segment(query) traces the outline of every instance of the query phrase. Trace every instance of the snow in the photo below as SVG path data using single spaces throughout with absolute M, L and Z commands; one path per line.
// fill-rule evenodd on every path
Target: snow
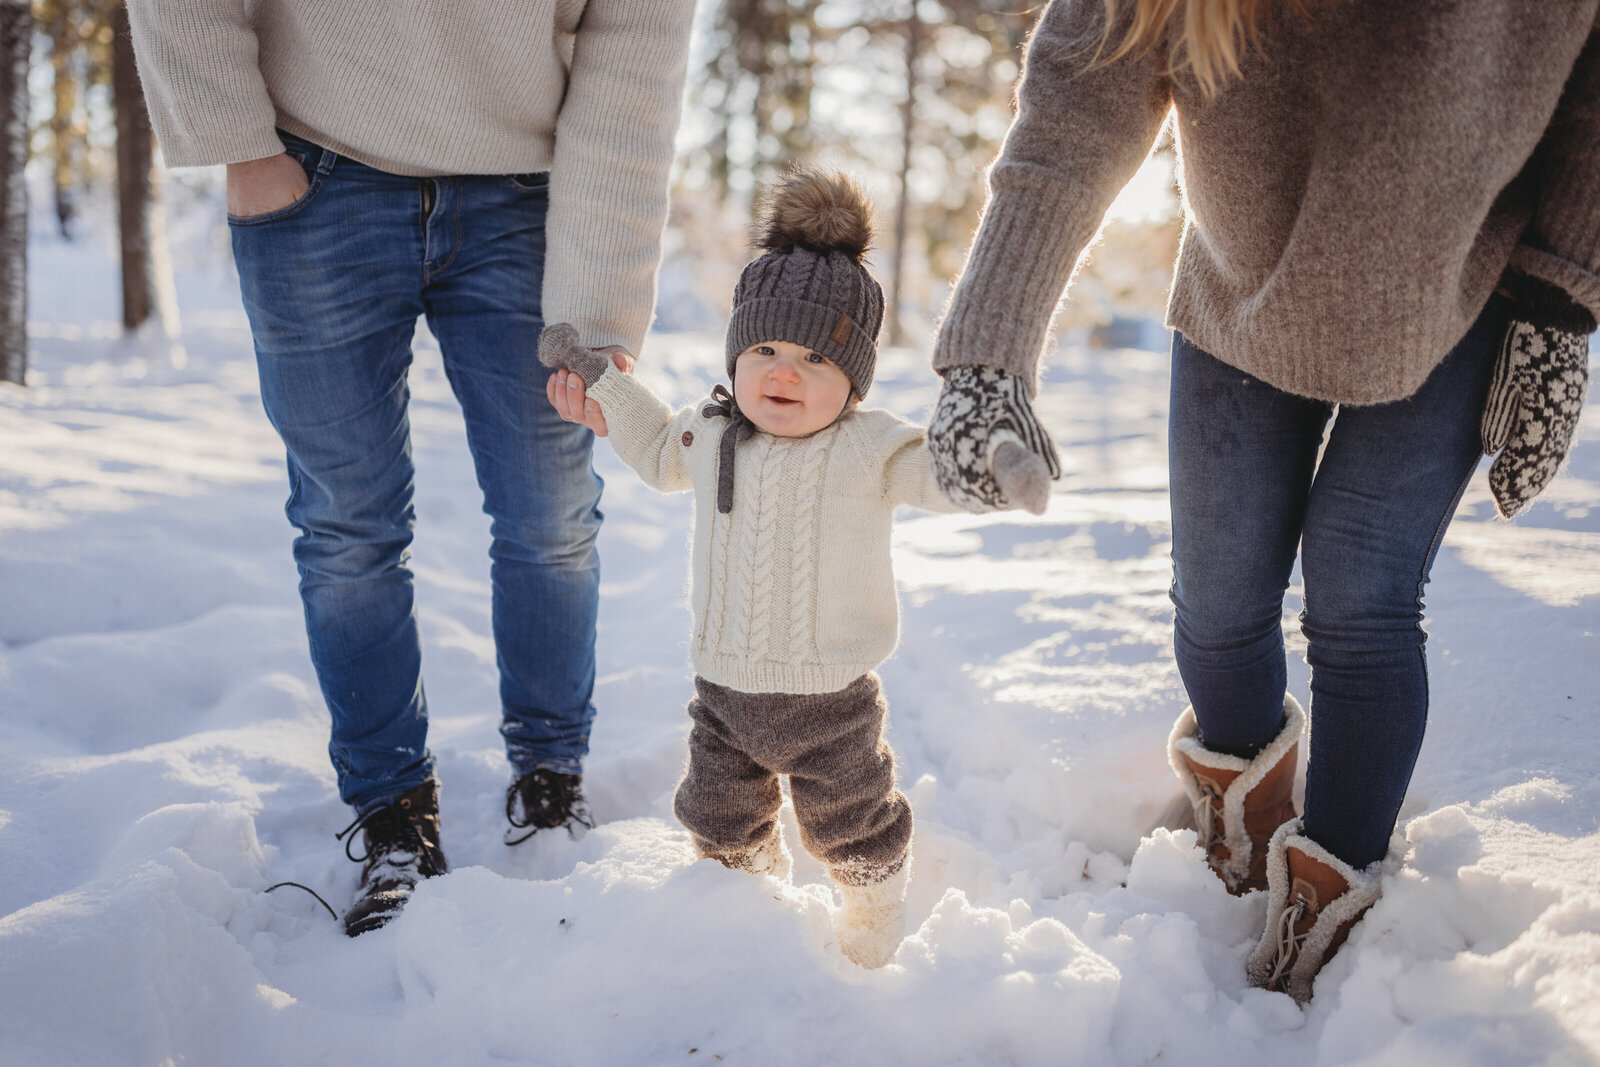
M 1600 419 L 1592 407 L 1570 471 L 1516 524 L 1495 521 L 1481 475 L 1470 487 L 1429 586 L 1433 721 L 1402 818 L 1404 866 L 1327 971 L 1309 1008 L 1247 986 L 1242 965 L 1265 915 L 1263 899 L 1228 897 L 1184 831 L 1152 830 L 1176 792 L 1164 740 L 1184 702 L 1171 655 L 1162 354 L 1066 348 L 1052 356 L 1039 407 L 1061 446 L 1065 472 L 1045 516 L 903 516 L 894 542 L 904 615 L 901 649 L 882 671 L 892 710 L 890 736 L 917 819 L 907 938 L 889 967 L 866 973 L 843 958 L 831 932 L 835 893 L 783 814 L 796 865 L 789 884 L 696 862 L 669 804 L 685 756 L 687 499 L 648 491 L 601 445 L 606 490 L 597 725 L 586 781 L 600 827 L 580 840 L 544 835 L 513 850 L 501 844 L 504 767 L 487 599 L 487 528 L 437 348 L 422 330 L 413 380 L 419 523 L 415 565 L 450 875 L 424 883 L 399 921 L 352 942 L 308 894 L 266 886 L 294 879 L 344 908 L 358 875 L 331 836 L 347 823 L 326 757 L 326 717 L 307 658 L 289 546 L 281 449 L 260 411 L 248 333 L 227 273 L 204 247 L 181 258 L 182 342 L 118 337 L 114 267 L 102 240 L 69 245 L 39 234 L 33 254 L 33 385 L 0 394 L 0 1063 L 31 1064 L 537 1063 L 1582 1064 L 1600 1060 Z M 676 402 L 704 394 L 721 360 L 717 337 L 652 336 L 640 374 Z M 885 351 L 872 402 L 925 420 L 938 386 L 920 353 Z M 1290 686 L 1304 702 L 1306 669 L 1295 655 Z

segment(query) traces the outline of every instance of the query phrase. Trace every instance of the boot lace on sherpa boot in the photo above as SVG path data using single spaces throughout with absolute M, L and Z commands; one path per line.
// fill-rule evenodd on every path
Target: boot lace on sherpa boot
M 1310 1000 L 1317 975 L 1351 933 L 1353 928 L 1379 897 L 1384 864 L 1357 871 L 1301 833 L 1302 820 L 1296 819 L 1284 824 L 1272 837 L 1268 851 L 1268 907 L 1266 928 L 1246 967 L 1253 985 L 1288 994 L 1302 1004 Z
M 505 845 L 512 846 L 524 842 L 541 830 L 565 826 L 570 836 L 575 839 L 596 825 L 581 789 L 581 776 L 561 773 L 546 769 L 537 769 L 518 777 L 506 790 L 506 816 L 510 825 L 504 835 Z
M 352 937 L 379 928 L 397 916 L 420 879 L 448 873 L 448 863 L 440 845 L 437 779 L 430 780 L 359 816 L 335 838 L 344 841 L 347 858 L 364 864 L 357 899 L 344 917 L 347 934 Z M 351 851 L 359 828 L 367 851 L 359 858 Z

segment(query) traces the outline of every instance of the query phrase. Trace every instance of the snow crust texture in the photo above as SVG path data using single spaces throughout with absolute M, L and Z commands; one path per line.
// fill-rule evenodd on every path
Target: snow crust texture
M 419 330 L 413 383 L 419 520 L 414 562 L 450 875 L 422 883 L 401 919 L 353 942 L 306 893 L 267 885 L 298 880 L 343 909 L 358 875 L 331 837 L 346 822 L 326 756 L 326 716 L 304 649 L 280 447 L 260 411 L 248 334 L 225 273 L 182 276 L 183 342 L 117 339 L 112 268 L 104 248 L 38 239 L 35 250 L 33 386 L 0 389 L 0 1063 L 11 1064 L 746 1063 L 1585 1065 L 1600 1061 L 1600 429 L 1592 406 L 1568 471 L 1515 525 L 1497 521 L 1480 473 L 1440 554 L 1429 593 L 1432 721 L 1399 831 L 1405 861 L 1301 1010 L 1286 996 L 1249 988 L 1243 966 L 1265 918 L 1263 893 L 1234 899 L 1205 867 L 1191 832 L 1153 829 L 1179 790 L 1166 763 L 1166 733 L 1185 703 L 1171 657 L 1163 353 L 1064 349 L 1052 357 L 1038 405 L 1066 467 L 1044 516 L 904 516 L 894 544 L 904 615 L 901 651 L 883 667 L 894 747 L 918 821 L 903 940 L 886 966 L 868 972 L 848 961 L 833 930 L 841 902 L 820 866 L 798 849 L 787 881 L 698 861 L 670 806 L 685 754 L 687 499 L 649 492 L 600 444 L 606 486 L 598 720 L 585 785 L 600 827 L 579 840 L 545 834 L 513 850 L 500 842 L 505 781 L 488 604 L 487 527 L 436 344 Z M 639 373 L 676 402 L 702 396 L 721 369 L 719 337 L 652 336 Z M 881 357 L 873 402 L 925 421 L 939 385 L 919 353 L 889 348 Z M 1290 689 L 1306 703 L 1306 670 L 1295 655 Z M 1284 607 L 1293 646 L 1298 588 Z

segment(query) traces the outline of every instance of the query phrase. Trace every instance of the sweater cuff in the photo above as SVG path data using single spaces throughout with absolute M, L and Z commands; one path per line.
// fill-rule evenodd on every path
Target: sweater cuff
M 932 367 L 940 372 L 955 366 L 992 366 L 1009 372 L 1023 381 L 1032 396 L 1037 390 L 1038 364 L 1054 314 L 1083 251 L 1102 221 L 1093 200 L 1084 191 L 1024 168 L 998 168 L 991 182 L 999 187 L 992 196 L 935 344 Z
M 643 455 L 656 436 L 672 417 L 671 409 L 647 387 L 630 374 L 609 366 L 586 393 L 598 403 L 606 419 L 608 432 L 614 448 L 631 467 L 642 461 Z
M 619 417 L 625 417 L 630 413 L 636 413 L 643 407 L 655 406 L 649 402 L 657 400 L 653 394 L 632 375 L 616 368 L 609 364 L 594 382 L 587 386 L 587 395 L 598 402 L 609 421 L 613 412 Z
M 1596 331 L 1596 318 L 1585 306 L 1573 300 L 1564 289 L 1544 279 L 1515 270 L 1507 271 L 1504 284 L 1513 302 L 1513 316 L 1537 327 L 1586 336 Z
M 1600 321 L 1600 276 L 1571 261 L 1522 243 L 1513 249 L 1509 265 L 1516 270 L 1554 285 L 1563 291 L 1594 318 Z

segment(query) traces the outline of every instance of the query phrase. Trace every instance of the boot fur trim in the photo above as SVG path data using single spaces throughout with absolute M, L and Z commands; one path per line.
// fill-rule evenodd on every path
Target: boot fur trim
M 1219 829 L 1229 854 L 1219 873 L 1231 888 L 1248 878 L 1252 856 L 1252 844 L 1245 830 L 1244 801 L 1287 754 L 1300 738 L 1307 723 L 1305 713 L 1293 695 L 1286 693 L 1283 702 L 1284 724 L 1278 735 L 1251 760 L 1209 750 L 1199 740 L 1197 718 L 1191 705 L 1180 715 L 1169 738 L 1169 762 L 1197 813 L 1202 803 L 1209 803 L 1190 765 L 1237 773 L 1238 777 L 1223 791 L 1223 826 Z
M 1297 818 L 1281 826 L 1270 839 L 1268 855 L 1268 904 L 1266 928 L 1246 967 L 1252 985 L 1265 988 L 1277 966 L 1280 947 L 1279 926 L 1285 910 L 1290 907 L 1291 883 L 1286 850 L 1292 844 L 1298 851 L 1335 869 L 1345 880 L 1350 888 L 1324 905 L 1300 946 L 1287 975 L 1286 991 L 1302 1006 L 1311 999 L 1314 981 L 1330 954 L 1330 948 L 1341 926 L 1352 923 L 1379 899 L 1385 863 L 1381 861 L 1358 871 L 1337 858 L 1313 840 L 1301 834 L 1303 819 Z

